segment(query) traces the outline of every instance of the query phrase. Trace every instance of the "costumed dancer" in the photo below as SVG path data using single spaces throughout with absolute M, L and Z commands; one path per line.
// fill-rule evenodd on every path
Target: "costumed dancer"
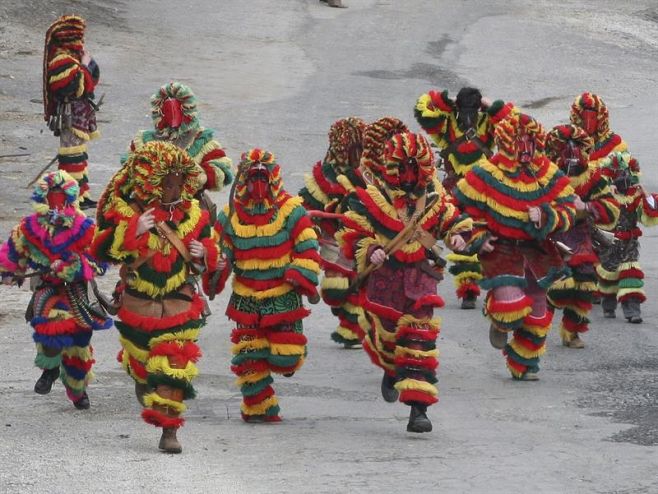
M 331 339 L 347 348 L 360 348 L 363 335 L 359 321 L 363 316 L 363 311 L 359 304 L 357 294 L 347 294 L 350 281 L 354 276 L 352 261 L 345 258 L 340 250 L 334 237 L 341 224 L 339 215 L 345 212 L 347 205 L 347 196 L 357 187 L 365 187 L 365 183 L 359 171 L 359 165 L 363 148 L 363 136 L 366 126 L 364 121 L 356 117 L 350 117 L 334 122 L 329 131 L 329 145 L 325 158 L 314 165 L 312 173 L 305 176 L 305 185 L 299 193 L 303 200 L 303 205 L 310 213 L 319 232 L 320 255 L 324 274 L 321 284 L 321 294 L 323 299 L 331 308 L 332 313 L 339 318 L 339 326 L 331 335 Z
M 96 202 L 90 199 L 87 166 L 87 141 L 97 138 L 100 134 L 97 128 L 95 112 L 98 106 L 94 104 L 94 91 L 99 80 L 100 72 L 97 64 L 84 47 L 85 20 L 75 15 L 66 15 L 57 19 L 49 28 L 46 34 L 43 67 L 43 87 L 44 117 L 50 128 L 61 139 L 57 157 L 60 169 L 67 172 L 78 181 L 80 192 L 80 209 L 95 208 Z
M 461 217 L 458 209 L 449 201 L 440 183 L 435 178 L 434 156 L 424 136 L 407 132 L 394 135 L 387 141 L 378 165 L 371 168 L 379 186 L 370 185 L 365 189 L 356 189 L 344 222 L 345 228 L 338 233 L 337 238 L 346 255 L 355 260 L 358 276 L 355 287 L 361 282 L 360 294 L 370 325 L 363 344 L 373 363 L 384 370 L 381 388 L 384 399 L 389 402 L 400 401 L 411 407 L 407 431 L 419 433 L 432 431 L 432 425 L 426 413 L 428 406 L 438 401 L 437 379 L 438 353 L 436 343 L 440 327 L 440 320 L 433 318 L 434 308 L 443 306 L 443 302 L 436 290 L 443 266 L 439 264 L 437 238 L 442 238 L 454 248 L 462 249 L 467 243 L 459 234 L 470 230 L 472 220 Z
M 233 181 L 232 160 L 227 157 L 222 145 L 214 138 L 214 130 L 202 127 L 199 120 L 196 97 L 189 87 L 179 82 L 171 82 L 162 86 L 151 98 L 151 115 L 155 129 L 139 131 L 130 144 L 130 151 L 135 151 L 146 143 L 156 140 L 168 141 L 185 150 L 199 169 L 198 177 L 199 185 L 196 197 L 200 202 L 201 207 L 210 211 L 212 223 L 216 218 L 216 208 L 206 191 L 218 191 Z
M 551 284 L 569 272 L 556 246 L 548 239 L 550 234 L 567 230 L 575 223 L 575 197 L 568 178 L 542 153 L 545 135 L 542 126 L 531 117 L 515 112 L 495 125 L 495 138 L 498 151 L 492 158 L 479 161 L 458 183 L 455 194 L 466 213 L 473 218 L 475 241 L 478 245 L 484 277 L 480 284 L 488 290 L 484 310 L 491 322 L 490 340 L 493 347 L 503 349 L 512 377 L 519 380 L 538 380 L 540 356 L 545 352 L 545 341 L 552 322 L 553 312 L 547 307 L 546 291 Z M 507 343 L 508 332 L 513 332 L 512 342 Z
M 207 211 L 202 210 L 194 197 L 198 184 L 198 168 L 185 151 L 172 144 L 158 141 L 148 143 L 129 155 L 125 164 L 112 178 L 102 197 L 106 207 L 98 212 L 99 229 L 94 239 L 93 250 L 98 257 L 121 265 L 120 273 L 121 279 L 116 294 L 120 301 L 116 325 L 120 333 L 121 350 L 117 358 L 135 382 L 135 393 L 143 406 L 142 417 L 148 423 L 163 428 L 159 448 L 169 453 L 181 453 L 182 447 L 177 437 L 177 431 L 184 423 L 185 400 L 195 396 L 192 380 L 199 374 L 195 363 L 201 355 L 197 340 L 207 314 L 202 296 L 197 288 L 195 275 L 202 273 L 205 287 L 216 270 L 219 253 L 216 234 Z
M 77 181 L 62 170 L 45 174 L 35 188 L 32 199 L 35 212 L 27 216 L 12 230 L 9 240 L 0 246 L 0 273 L 5 284 L 22 284 L 26 276 L 39 274 L 32 278 L 33 296 L 26 312 L 26 320 L 33 326 L 37 353 L 34 364 L 43 370 L 33 389 L 37 394 L 48 394 L 56 380 L 61 377 L 68 397 L 77 409 L 87 409 L 91 406 L 86 388 L 92 378 L 93 350 L 90 342 L 93 330 L 109 328 L 112 324 L 111 318 L 91 304 L 87 296 L 87 283 L 105 272 L 107 266 L 96 261 L 89 253 L 89 247 L 95 231 L 95 222 L 78 209 L 79 189 Z
M 573 125 L 558 125 L 548 133 L 546 143 L 546 156 L 557 165 L 563 173 L 569 177 L 570 183 L 576 194 L 576 222 L 568 231 L 552 235 L 552 240 L 561 242 L 569 248 L 570 252 L 564 256 L 567 264 L 571 269 L 571 276 L 557 281 L 551 286 L 548 292 L 549 301 L 553 306 L 563 310 L 560 332 L 563 345 L 570 348 L 584 348 L 584 343 L 580 336 L 587 331 L 593 296 L 597 289 L 596 265 L 599 261 L 593 245 L 593 233 L 598 237 L 603 237 L 596 228 L 611 230 L 615 225 L 619 217 L 619 205 L 613 197 L 609 179 L 603 174 L 600 168 L 588 159 L 589 153 L 593 145 L 593 139 L 582 129 Z
M 417 101 L 414 112 L 417 121 L 438 147 L 445 174 L 442 185 L 451 195 L 458 180 L 482 157 L 490 158 L 493 154 L 494 140 L 494 124 L 509 114 L 514 105 L 498 100 L 491 102 L 482 96 L 478 89 L 465 87 L 458 92 L 455 100 L 449 99 L 447 90 L 442 92 L 434 91 L 422 95 Z M 457 297 L 462 300 L 461 309 L 473 309 L 480 292 L 478 281 L 482 279 L 481 268 L 476 255 L 469 256 L 458 253 L 450 253 L 446 258 L 453 263 L 449 270 L 454 277 Z
M 581 128 L 592 138 L 594 143 L 588 159 L 598 165 L 602 159 L 615 152 L 619 152 L 628 151 L 627 143 L 617 134 L 610 129 L 608 109 L 602 98 L 597 95 L 590 92 L 584 92 L 575 99 L 571 107 L 570 116 L 570 120 L 572 124 Z
M 302 366 L 307 352 L 302 320 L 311 313 L 303 305 L 301 296 L 306 295 L 313 304 L 320 300 L 316 289 L 320 267 L 317 237 L 300 197 L 292 197 L 284 189 L 279 165 L 271 152 L 255 148 L 243 153 L 237 172 L 234 197 L 217 217 L 223 255 L 220 266 L 224 268 L 218 281 L 216 292 L 223 290 L 231 270 L 234 274 L 231 295 L 226 315 L 237 324 L 231 335 L 233 358 L 231 368 L 236 375 L 243 398 L 241 409 L 242 419 L 246 422 L 280 422 L 278 399 L 272 386 L 274 373 L 290 377 Z
M 639 238 L 642 234 L 639 223 L 649 226 L 658 225 L 658 195 L 645 192 L 639 182 L 640 169 L 639 164 L 628 152 L 616 152 L 601 161 L 599 165 L 604 174 L 612 180 L 614 197 L 620 206 L 620 217 L 613 230 L 615 242 L 599 251 L 600 263 L 596 268 L 599 279 L 599 290 L 602 296 L 602 306 L 605 318 L 614 318 L 618 302 L 621 304 L 624 316 L 628 322 L 638 324 L 642 322 L 641 305 L 646 299 L 643 287 L 644 274 L 639 262 Z

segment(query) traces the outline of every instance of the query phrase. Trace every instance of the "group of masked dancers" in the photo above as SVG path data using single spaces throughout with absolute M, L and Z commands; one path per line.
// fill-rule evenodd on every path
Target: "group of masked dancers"
M 399 401 L 411 407 L 407 431 L 421 433 L 433 430 L 426 409 L 438 400 L 437 379 L 439 321 L 433 311 L 445 304 L 436 291 L 448 262 L 463 310 L 476 308 L 481 288 L 487 292 L 482 304 L 492 346 L 502 351 L 513 380 L 535 381 L 555 310 L 562 309 L 560 332 L 564 347 L 582 349 L 593 302 L 600 300 L 604 317 L 615 318 L 618 303 L 628 323 L 642 323 L 640 305 L 645 299 L 639 256 L 640 225 L 658 224 L 657 196 L 646 192 L 639 183 L 639 165 L 620 136 L 609 128 L 608 110 L 600 97 L 587 91 L 574 99 L 569 123 L 548 130 L 512 103 L 484 98 L 476 88 L 462 88 L 453 100 L 445 90 L 421 95 L 413 112 L 424 133 L 414 133 L 398 118 L 385 117 L 370 123 L 353 116 L 332 123 L 326 156 L 312 167 L 298 196 L 285 191 L 280 167 L 272 151 L 254 148 L 244 152 L 235 167 L 211 130 L 200 125 L 195 96 L 188 86 L 174 81 L 162 86 L 151 98 L 153 129 L 138 132 L 97 202 L 88 197 L 86 142 L 97 135 L 94 92 L 100 76 L 99 67 L 84 48 L 85 20 L 73 15 L 58 18 L 47 31 L 44 58 L 44 117 L 59 140 L 58 170 L 41 176 L 31 197 L 35 211 L 21 220 L 0 248 L 0 272 L 4 285 L 30 283 L 32 295 L 25 317 L 33 329 L 37 367 L 43 370 L 33 390 L 46 395 L 59 378 L 76 409 L 91 408 L 87 389 L 94 361 L 92 331 L 116 326 L 121 348 L 117 359 L 132 378 L 144 421 L 162 429 L 158 448 L 171 454 L 183 451 L 176 431 L 184 424 L 185 401 L 195 396 L 200 331 L 210 314 L 207 304 L 233 280 L 226 314 L 233 323 L 231 367 L 242 395 L 241 416 L 249 424 L 281 421 L 272 375 L 292 377 L 304 362 L 308 348 L 301 321 L 310 314 L 301 297 L 313 305 L 323 299 L 339 322 L 330 338 L 346 348 L 363 348 L 383 373 L 380 392 L 387 402 Z M 105 296 L 94 280 L 106 274 L 109 264 L 119 267 L 112 296 Z M 218 211 L 207 192 L 230 187 L 228 204 Z M 96 222 L 81 210 L 96 208 Z M 453 251 L 444 258 L 439 241 Z

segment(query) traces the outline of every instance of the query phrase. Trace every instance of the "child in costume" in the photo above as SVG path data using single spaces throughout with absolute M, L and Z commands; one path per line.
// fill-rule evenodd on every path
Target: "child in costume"
M 230 203 L 219 213 L 218 222 L 222 248 L 225 258 L 220 265 L 223 269 L 216 289 L 218 293 L 224 288 L 229 275 L 233 271 L 232 291 L 226 315 L 237 324 L 231 335 L 233 357 L 231 368 L 236 375 L 243 398 L 241 407 L 242 417 L 245 422 L 280 422 L 278 399 L 272 386 L 274 373 L 290 377 L 302 366 L 307 353 L 302 321 L 311 312 L 302 305 L 302 295 L 306 295 L 313 304 L 320 300 L 316 289 L 320 267 L 317 237 L 300 197 L 290 195 L 284 190 L 279 165 L 271 152 L 255 148 L 243 153 L 237 172 L 235 194 Z
M 33 338 L 37 349 L 35 364 L 43 371 L 34 388 L 36 393 L 48 394 L 56 380 L 60 377 L 69 398 L 77 409 L 87 409 L 91 406 L 86 388 L 93 375 L 91 369 L 94 363 L 93 350 L 90 343 L 93 331 L 110 327 L 113 321 L 88 300 L 86 284 L 105 272 L 106 266 L 93 258 L 88 250 L 95 231 L 95 222 L 78 209 L 79 191 L 78 181 L 62 170 L 44 175 L 38 183 L 32 196 L 35 213 L 25 217 L 12 231 L 9 240 L 0 246 L 0 273 L 5 284 L 23 283 L 25 275 L 39 274 L 38 278 L 32 278 L 33 296 L 25 316 L 34 330 Z
M 117 325 L 122 349 L 117 358 L 135 382 L 135 393 L 143 406 L 142 417 L 146 422 L 163 429 L 158 448 L 170 453 L 180 453 L 182 449 L 176 432 L 184 423 L 185 400 L 195 398 L 192 382 L 199 372 L 195 364 L 201 355 L 197 341 L 207 314 L 195 277 L 201 273 L 205 286 L 216 269 L 219 252 L 215 233 L 207 211 L 202 211 L 194 196 L 198 186 L 198 168 L 185 151 L 170 143 L 155 141 L 146 144 L 130 154 L 124 166 L 113 176 L 99 203 L 99 229 L 94 240 L 93 251 L 101 258 L 120 265 L 121 280 L 117 289 L 120 299 Z

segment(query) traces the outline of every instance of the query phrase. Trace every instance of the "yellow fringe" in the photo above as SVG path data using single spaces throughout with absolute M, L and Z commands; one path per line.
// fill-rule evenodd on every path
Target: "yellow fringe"
M 477 254 L 471 255 L 464 255 L 452 252 L 445 256 L 447 260 L 457 264 L 461 262 L 466 263 L 474 263 L 479 262 Z
M 119 337 L 119 341 L 121 345 L 125 352 L 132 357 L 143 364 L 145 364 L 149 357 L 149 351 L 140 348 L 127 339 L 120 335 Z
M 357 340 L 358 336 L 350 329 L 342 326 L 338 326 L 336 330 L 336 333 L 342 337 L 347 340 Z
M 154 406 L 154 405 L 165 406 L 174 410 L 176 413 L 181 414 L 186 411 L 187 407 L 183 402 L 181 402 L 164 398 L 157 394 L 157 392 L 147 393 L 143 398 L 145 407 L 150 408 Z
M 615 271 L 615 272 L 608 271 L 601 266 L 603 265 L 597 265 L 596 268 L 597 275 L 601 278 L 608 281 L 618 281 L 619 277 L 619 271 Z
M 63 147 L 58 147 L 58 154 L 64 156 L 69 156 L 78 155 L 86 152 L 87 148 L 87 144 L 81 144 L 77 146 Z
M 239 341 L 241 342 L 231 345 L 231 351 L 234 356 L 245 351 L 255 351 L 265 349 L 269 347 L 270 345 L 268 340 L 264 338 L 256 338 L 258 339 Z
M 416 359 L 435 358 L 439 358 L 439 350 L 437 349 L 432 350 L 428 351 L 417 350 L 401 346 L 396 346 L 394 353 L 395 357 L 404 356 L 409 356 Z
M 507 323 L 520 320 L 524 318 L 532 312 L 532 307 L 528 306 L 516 311 L 506 312 L 492 312 L 489 307 L 488 303 L 485 312 L 495 320 L 501 321 Z
M 536 336 L 545 338 L 551 329 L 551 325 L 547 326 L 541 326 L 530 324 L 524 324 L 524 330 Z
M 336 179 L 338 183 L 346 189 L 347 194 L 348 194 L 355 191 L 356 190 L 355 186 L 354 186 L 346 175 L 340 174 L 342 175 L 338 175 Z
M 622 289 L 617 290 L 617 299 L 621 299 L 622 297 L 626 295 L 633 294 L 645 296 L 645 292 L 643 289 L 633 288 L 626 288 Z
M 168 356 L 161 356 L 159 355 L 150 357 L 147 362 L 146 368 L 149 373 L 162 373 L 168 376 L 178 379 L 185 380 L 189 382 L 199 374 L 198 369 L 192 361 L 188 362 L 185 368 L 172 368 L 169 364 Z
M 86 132 L 80 130 L 76 128 L 73 127 L 69 129 L 74 135 L 81 139 L 85 141 L 89 141 L 90 139 L 90 134 Z
M 301 268 L 311 271 L 317 274 L 321 272 L 320 266 L 315 260 L 302 258 L 294 258 L 291 263 L 291 266 L 295 266 Z
M 297 245 L 305 241 L 310 240 L 317 240 L 317 235 L 314 229 L 312 228 L 306 228 L 302 230 L 302 231 L 294 240 L 294 245 Z
M 144 293 L 152 297 L 156 297 L 171 293 L 184 284 L 187 279 L 188 272 L 186 266 L 182 265 L 179 272 L 168 278 L 166 283 L 163 288 L 157 286 L 139 277 L 130 287 L 142 293 Z
M 163 342 L 168 342 L 172 341 L 183 342 L 187 341 L 196 342 L 200 334 L 200 327 L 196 328 L 190 328 L 180 331 L 165 333 L 159 336 L 151 338 L 149 341 L 150 348 L 153 348 L 159 344 Z
M 296 207 L 302 207 L 302 198 L 297 196 L 289 199 L 282 205 L 274 221 L 265 225 L 257 225 L 251 224 L 245 225 L 241 224 L 238 215 L 234 215 L 231 219 L 231 224 L 236 235 L 242 238 L 248 238 L 268 236 L 274 235 L 282 230 L 288 217 Z M 225 206 L 225 212 L 228 216 L 228 206 Z
M 520 345 L 513 339 L 509 344 L 512 349 L 521 357 L 527 359 L 536 358 L 541 356 L 545 353 L 546 349 L 546 345 L 545 344 L 539 349 L 535 351 L 531 351 Z
M 234 278 L 233 285 L 233 289 L 236 294 L 246 297 L 253 297 L 257 299 L 271 298 L 284 295 L 289 292 L 294 290 L 292 286 L 288 283 L 282 283 L 280 286 L 262 291 L 255 291 L 244 285 Z
M 403 379 L 394 385 L 395 389 L 401 392 L 406 390 L 410 390 L 423 392 L 428 394 L 432 396 L 438 396 L 438 389 L 434 385 L 427 382 L 413 379 Z
M 600 284 L 598 287 L 598 291 L 599 291 L 604 295 L 613 295 L 617 294 L 618 288 L 616 284 L 612 285 L 606 285 Z
M 305 352 L 305 345 L 288 344 L 284 344 L 270 343 L 271 355 L 303 355 Z
M 290 253 L 286 253 L 282 257 L 273 259 L 262 259 L 256 258 L 245 260 L 236 260 L 235 264 L 238 268 L 246 270 L 266 270 L 272 268 L 280 268 L 288 265 L 291 261 Z
M 335 289 L 341 289 L 343 290 L 349 288 L 349 278 L 340 276 L 335 276 L 329 277 L 325 276 L 322 280 L 321 285 L 322 290 Z
M 257 373 L 251 373 L 243 375 L 238 377 L 235 382 L 238 387 L 240 387 L 245 384 L 250 383 L 255 383 L 262 380 L 266 378 L 270 375 L 270 370 Z
M 241 410 L 243 414 L 248 415 L 265 415 L 268 409 L 277 405 L 278 403 L 277 397 L 273 395 L 267 398 L 263 401 L 253 406 L 249 406 L 243 403 L 241 405 Z
M 438 330 L 440 326 L 441 319 L 437 317 L 438 318 L 427 319 L 429 318 L 417 318 L 409 314 L 404 314 L 399 320 L 397 324 L 397 328 L 406 327 L 404 326 L 417 328 L 422 327 L 429 327 L 429 329 Z
M 304 179 L 305 185 L 310 195 L 324 206 L 330 202 L 330 198 L 321 190 L 312 174 L 305 174 Z

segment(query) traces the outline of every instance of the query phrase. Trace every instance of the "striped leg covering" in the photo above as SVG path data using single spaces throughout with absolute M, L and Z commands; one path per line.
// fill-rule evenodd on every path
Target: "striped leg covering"
M 61 370 L 60 377 L 65 387 L 68 398 L 74 402 L 78 401 L 86 390 L 88 384 L 93 378 L 92 367 L 95 362 L 93 358 L 93 349 L 90 343 L 92 331 L 85 331 L 75 335 L 73 339 L 73 345 L 63 348 L 61 355 Z
M 537 373 L 539 369 L 540 356 L 545 353 L 545 343 L 547 334 L 551 328 L 553 313 L 547 310 L 542 316 L 529 315 L 524 318 L 523 323 L 523 327 L 515 330 L 513 334 L 513 339 L 506 347 L 503 352 L 507 357 L 507 366 L 512 375 L 515 379 L 523 379 L 527 372 Z
M 564 310 L 560 328 L 562 341 L 569 342 L 579 334 L 589 331 L 589 320 L 588 316 L 592 308 L 592 302 L 594 294 L 597 290 L 596 278 L 591 272 L 583 272 L 573 267 L 573 276 L 566 279 L 555 282 L 548 291 L 547 295 L 550 302 L 554 307 Z
M 87 169 L 88 165 L 87 162 L 88 158 L 86 141 L 74 134 L 69 130 L 63 130 L 60 139 L 60 146 L 58 150 L 58 168 L 67 172 L 77 181 L 80 189 L 80 200 L 89 196 L 88 173 Z
M 644 274 L 638 261 L 633 262 L 625 262 L 620 264 L 618 270 L 618 283 L 617 300 L 621 303 L 627 300 L 634 300 L 642 304 L 647 298 L 643 289 L 644 284 L 643 280 Z
M 447 259 L 453 263 L 449 268 L 449 272 L 454 276 L 454 282 L 456 289 L 456 294 L 459 300 L 469 296 L 476 297 L 480 296 L 480 289 L 477 282 L 483 278 L 482 271 L 477 255 L 467 256 L 455 253 L 451 253 L 447 255 Z

